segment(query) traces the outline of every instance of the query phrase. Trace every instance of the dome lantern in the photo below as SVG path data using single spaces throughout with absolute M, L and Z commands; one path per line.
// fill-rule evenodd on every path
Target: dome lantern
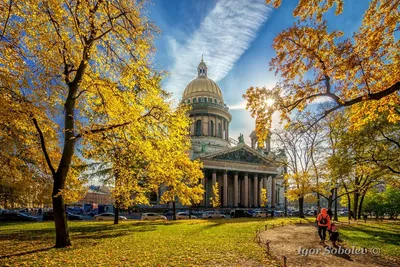
M 201 61 L 198 66 L 198 77 L 207 77 L 207 67 L 204 61 L 203 60 L 203 54 L 202 57 Z
M 214 103 L 217 103 L 223 105 L 224 102 L 221 90 L 217 84 L 214 81 L 207 77 L 207 66 L 204 61 L 202 56 L 201 61 L 198 66 L 197 71 L 198 69 L 198 77 L 191 81 L 186 87 L 183 93 L 182 97 L 182 101 L 186 102 L 189 98 L 191 101 L 195 101 L 194 98 L 198 99 L 199 98 L 206 98 Z

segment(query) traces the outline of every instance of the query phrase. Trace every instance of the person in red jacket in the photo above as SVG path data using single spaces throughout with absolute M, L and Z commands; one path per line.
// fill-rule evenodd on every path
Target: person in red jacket
M 331 221 L 329 215 L 327 214 L 327 210 L 326 208 L 322 208 L 317 218 L 318 226 L 318 232 L 320 239 L 321 239 L 320 244 L 324 244 L 326 237 L 326 231 L 329 227 L 330 229 Z

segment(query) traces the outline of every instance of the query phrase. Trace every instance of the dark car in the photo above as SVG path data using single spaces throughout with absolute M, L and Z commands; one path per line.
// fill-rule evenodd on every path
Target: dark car
M 45 212 L 43 215 L 43 221 L 54 221 L 54 212 L 50 211 L 51 212 Z M 67 212 L 66 211 L 67 219 L 70 220 L 83 220 L 83 217 L 80 215 L 75 215 L 71 213 Z
M 5 214 L 0 214 L 0 221 L 38 221 L 37 217 L 31 216 L 21 213 L 3 213 Z
M 81 215 L 77 215 L 67 212 L 67 216 L 69 220 L 83 220 L 83 217 Z
M 231 217 L 233 218 L 248 217 L 252 217 L 252 214 L 249 213 L 248 210 L 235 209 L 230 212 Z

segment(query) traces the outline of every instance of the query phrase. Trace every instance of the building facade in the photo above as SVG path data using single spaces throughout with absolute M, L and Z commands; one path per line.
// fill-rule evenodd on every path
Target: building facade
M 182 102 L 192 106 L 189 115 L 193 122 L 190 129 L 192 145 L 191 155 L 192 159 L 198 159 L 203 162 L 204 174 L 203 186 L 205 190 L 202 207 L 211 207 L 210 200 L 212 196 L 212 186 L 218 181 L 221 207 L 261 207 L 261 188 L 267 188 L 268 207 L 283 209 L 284 201 L 284 192 L 282 174 L 282 169 L 272 159 L 270 148 L 270 138 L 264 143 L 261 150 L 254 131 L 250 134 L 251 146 L 246 145 L 242 134 L 237 141 L 229 137 L 229 125 L 232 119 L 229 109 L 225 103 L 220 87 L 207 76 L 207 66 L 202 59 L 197 69 L 198 77 L 188 84 L 182 96 Z

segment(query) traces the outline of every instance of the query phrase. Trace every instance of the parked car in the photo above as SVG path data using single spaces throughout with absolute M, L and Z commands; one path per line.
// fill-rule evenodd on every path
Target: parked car
M 106 220 L 109 221 L 113 221 L 115 216 L 115 214 L 113 213 L 100 213 L 102 214 L 95 215 L 94 218 L 95 220 L 100 221 Z M 124 216 L 118 216 L 119 220 L 126 220 L 128 219 Z
M 83 216 L 74 214 L 67 212 L 67 216 L 68 220 L 83 220 Z
M 212 219 L 218 219 L 225 218 L 227 217 L 223 214 L 222 214 L 218 211 L 207 211 L 207 212 L 203 214 L 203 218 Z
M 197 217 L 193 215 L 189 215 L 189 213 L 187 212 L 179 212 L 176 214 L 176 218 L 177 220 L 182 219 L 196 219 Z
M 98 209 L 96 209 L 98 208 L 94 209 L 88 213 L 88 215 L 93 217 L 94 216 L 98 214 Z
M 167 220 L 167 217 L 166 216 L 155 213 L 143 213 L 141 217 L 141 220 L 152 220 L 150 221 L 157 220 Z
M 252 217 L 252 215 L 248 213 L 248 211 L 247 210 L 239 209 L 233 209 L 235 210 L 231 210 L 230 215 L 232 218 L 247 217 Z
M 42 220 L 45 221 L 54 221 L 54 213 L 53 211 L 50 211 L 43 213 L 43 217 Z M 67 219 L 70 220 L 83 220 L 83 217 L 80 215 L 76 215 L 69 212 L 66 212 Z
M 340 211 L 339 214 L 341 216 L 347 216 L 348 215 L 348 211 Z
M 260 211 L 255 211 L 252 216 L 255 218 L 266 218 L 267 216 L 267 212 L 265 211 L 258 210 Z
M 38 221 L 37 217 L 31 216 L 21 213 L 11 212 L 6 213 L 0 214 L 0 221 Z
M 274 216 L 277 217 L 284 217 L 284 211 L 275 211 L 275 212 Z

